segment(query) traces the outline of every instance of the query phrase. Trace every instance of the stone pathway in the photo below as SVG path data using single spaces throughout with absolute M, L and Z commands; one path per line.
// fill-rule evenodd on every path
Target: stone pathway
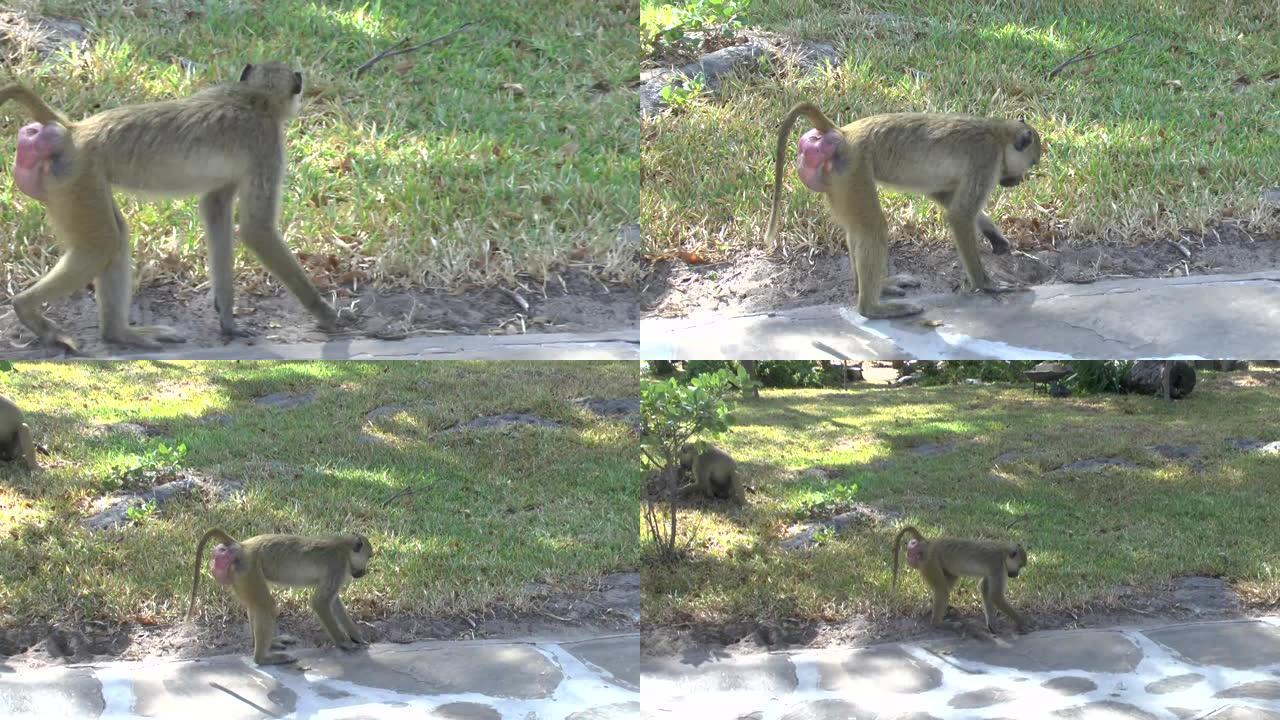
M 1096 283 L 1035 286 L 1026 291 L 999 295 L 952 293 L 909 299 L 925 306 L 924 314 L 908 318 L 869 321 L 845 305 L 826 305 L 739 316 L 700 314 L 682 318 L 641 318 L 641 352 L 644 359 L 731 359 L 749 357 L 780 359 L 959 359 L 984 360 L 1106 358 L 1110 359 L 1247 357 L 1268 358 L 1280 356 L 1280 270 L 1244 274 L 1102 281 Z
M 624 720 L 639 716 L 639 637 L 630 634 L 569 642 L 524 642 L 502 641 L 438 642 L 374 646 L 366 652 L 347 653 L 331 650 L 298 653 L 302 666 L 257 668 L 246 656 L 226 656 L 196 660 L 152 660 L 16 671 L 0 662 L 0 718 L 87 719 L 119 720 L 150 717 L 242 719 L 275 718 L 502 720 Z
M 643 692 L 641 717 L 645 720 L 683 719 L 836 720 L 1002 718 L 1030 720 L 1034 718 L 1280 720 L 1280 619 L 1185 623 L 1141 630 L 1125 629 L 1046 631 L 988 641 L 974 639 L 880 645 L 858 649 L 829 648 L 735 656 L 645 658 L 641 665 Z

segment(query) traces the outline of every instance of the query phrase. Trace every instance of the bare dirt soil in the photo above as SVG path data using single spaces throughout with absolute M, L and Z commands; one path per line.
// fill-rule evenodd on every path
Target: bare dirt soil
M 427 640 L 526 638 L 536 636 L 571 638 L 614 632 L 635 632 L 640 614 L 640 582 L 638 572 L 609 574 L 586 590 L 566 592 L 535 584 L 524 589 L 531 601 L 523 611 L 498 606 L 473 615 L 444 617 L 398 616 L 370 622 L 356 623 L 370 642 L 406 643 Z M 72 663 L 166 657 L 183 659 L 252 652 L 252 642 L 245 619 L 238 612 L 222 620 L 205 620 L 177 625 L 89 622 L 55 627 L 35 624 L 0 632 L 0 665 L 33 668 Z M 294 636 L 299 643 L 290 649 L 333 648 L 317 620 L 309 613 L 280 617 L 280 633 Z
M 635 327 L 639 320 L 637 290 L 624 284 L 604 284 L 585 271 L 570 270 L 557 273 L 545 284 L 526 283 L 527 289 L 512 291 L 491 288 L 449 293 L 438 291 L 380 292 L 373 288 L 340 295 L 336 304 L 345 324 L 340 332 L 330 335 L 318 329 L 313 317 L 291 296 L 283 291 L 271 296 L 250 295 L 237 288 L 236 311 L 238 328 L 254 333 L 257 342 L 298 343 L 366 337 L 389 340 L 432 334 L 508 334 L 586 332 Z M 224 345 L 209 289 L 197 291 L 171 284 L 141 289 L 135 295 L 131 316 L 132 323 L 170 325 L 188 338 L 187 342 L 170 346 L 175 351 Z M 103 344 L 99 337 L 98 307 L 92 292 L 86 290 L 48 306 L 47 316 L 81 344 L 81 353 L 92 356 L 124 350 Z M 34 336 L 19 323 L 7 302 L 0 320 L 0 355 L 13 355 L 17 351 L 37 351 L 53 357 L 59 353 L 34 346 Z M 529 305 L 525 309 L 517 296 Z
M 887 642 L 925 642 L 933 639 L 956 637 L 953 631 L 933 629 L 928 622 L 927 609 L 922 606 L 918 617 L 880 612 L 838 623 L 791 621 L 768 623 L 744 621 L 721 624 L 689 623 L 664 627 L 641 623 L 641 653 L 652 656 L 669 656 L 701 653 L 711 649 L 735 655 L 764 651 L 837 646 L 858 647 Z M 1243 606 L 1229 584 L 1217 578 L 1186 577 L 1173 579 L 1167 586 L 1146 590 L 1125 587 L 1113 588 L 1109 602 L 1096 606 L 1026 613 L 1033 630 L 1047 630 L 1118 627 L 1150 627 L 1183 621 L 1243 618 L 1258 614 Z M 976 615 L 958 614 L 951 610 L 948 616 L 964 623 L 968 637 L 989 639 L 978 610 Z M 1014 632 L 1004 617 L 996 627 L 1001 636 Z M 1251 608 L 1261 614 L 1269 608 Z
M 679 317 L 694 313 L 745 314 L 824 304 L 852 304 L 856 297 L 847 252 L 839 251 L 792 254 L 786 259 L 755 248 L 727 262 L 690 265 L 680 260 L 656 263 L 641 296 L 644 316 Z M 1101 279 L 1244 273 L 1280 267 L 1280 237 L 1250 234 L 1236 225 L 1221 225 L 1203 235 L 1134 246 L 1096 244 L 1016 252 L 998 257 L 985 250 L 981 259 L 990 274 L 999 281 L 1025 285 L 1093 282 Z M 897 243 L 890 249 L 892 271 L 913 275 L 922 285 L 909 291 L 908 297 L 961 290 L 966 275 L 951 243 Z

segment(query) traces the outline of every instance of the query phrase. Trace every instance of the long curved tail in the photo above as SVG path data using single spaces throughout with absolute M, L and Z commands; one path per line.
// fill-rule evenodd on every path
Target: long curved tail
M 817 130 L 824 133 L 837 128 L 814 103 L 802 102 L 794 105 L 784 117 L 779 130 L 775 155 L 775 174 L 772 195 L 770 217 L 766 233 L 766 244 L 772 248 L 777 249 L 777 237 L 780 211 L 782 178 L 790 134 L 797 118 L 802 115 L 808 118 Z
M 925 538 L 917 529 L 912 526 L 906 526 L 899 531 L 894 541 L 892 571 L 892 588 L 896 594 L 899 566 L 898 561 L 901 541 L 904 535 L 911 534 L 915 540 L 923 542 Z
M 222 544 L 231 545 L 237 543 L 232 537 L 220 529 L 215 528 L 207 531 L 198 542 L 195 555 L 192 586 L 187 617 L 188 622 L 192 618 L 197 590 L 200 577 L 200 568 L 201 560 L 205 546 L 210 539 L 216 539 Z
M 24 106 L 31 114 L 34 120 L 43 123 L 57 122 L 65 126 L 70 124 L 68 120 L 58 112 L 49 106 L 29 88 L 19 84 L 14 84 L 0 89 L 0 105 L 9 100 L 15 100 Z

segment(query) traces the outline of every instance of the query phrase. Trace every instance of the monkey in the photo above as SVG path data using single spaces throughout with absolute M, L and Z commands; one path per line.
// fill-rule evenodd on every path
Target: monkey
M 709 443 L 704 443 L 700 451 L 697 443 L 686 443 L 681 447 L 679 457 L 681 475 L 693 474 L 693 482 L 680 489 L 679 494 L 684 497 L 696 492 L 713 499 L 732 499 L 738 506 L 746 503 L 745 491 L 734 460 L 728 453 Z
M 26 423 L 22 412 L 18 406 L 4 396 L 0 396 L 0 460 L 9 461 L 21 461 L 26 468 L 33 471 L 39 468 L 36 456 L 36 451 L 30 428 Z
M 40 125 L 28 141 L 33 148 L 23 157 L 20 135 L 18 166 L 28 162 L 23 174 L 15 173 L 20 188 L 44 202 L 51 226 L 65 247 L 65 254 L 44 277 L 12 299 L 16 315 L 44 344 L 76 353 L 78 345 L 43 315 L 42 304 L 65 297 L 93 280 L 99 306 L 101 335 L 107 342 L 151 350 L 186 339 L 170 327 L 128 325 L 131 292 L 131 253 L 126 222 L 113 196 L 112 187 L 145 195 L 200 196 L 199 207 L 208 246 L 208 268 L 223 336 L 250 335 L 236 327 L 233 312 L 232 202 L 238 198 L 240 237 L 261 262 L 313 314 L 324 331 L 337 329 L 337 313 L 321 296 L 277 230 L 285 162 L 284 126 L 300 109 L 303 75 L 278 62 L 245 65 L 238 82 L 221 84 L 180 99 L 117 107 L 72 123 L 25 86 L 15 84 L 0 89 L 0 104 L 12 99 L 21 103 Z M 38 153 L 42 136 L 46 154 Z
M 804 115 L 815 127 L 800 140 L 797 169 L 804 186 L 825 194 L 834 217 L 844 227 L 855 278 L 858 311 L 869 319 L 907 316 L 923 312 L 922 306 L 907 302 L 880 302 L 880 294 L 902 294 L 903 281 L 886 284 L 888 261 L 887 224 L 878 200 L 877 184 L 924 194 L 943 207 L 971 288 L 987 292 L 1003 292 L 1018 289 L 994 282 L 987 274 L 980 260 L 976 230 L 989 240 L 994 254 L 1007 254 L 1011 246 L 983 210 L 995 183 L 1008 188 L 1020 184 L 1041 156 L 1040 135 L 1026 123 L 957 115 L 902 113 L 868 116 L 843 127 L 837 127 L 813 104 L 804 102 L 796 104 L 784 117 L 778 135 L 770 217 L 765 240 L 777 250 L 784 155 L 791 130 L 798 117 Z
M 892 587 L 896 593 L 898 574 L 898 557 L 903 536 L 909 534 L 914 538 L 907 545 L 907 565 L 916 569 L 933 594 L 931 621 L 935 627 L 947 625 L 944 621 L 950 593 L 960 576 L 981 577 L 980 586 L 987 629 L 994 635 L 995 608 L 998 608 L 1013 620 L 1019 633 L 1026 632 L 1028 625 L 1005 598 L 1007 578 L 1017 578 L 1027 561 L 1026 549 L 1019 544 L 981 540 L 937 538 L 927 541 L 915 527 L 907 526 L 900 530 L 894 541 Z
M 339 593 L 350 580 L 365 576 L 372 553 L 371 545 L 363 535 L 343 534 L 320 537 L 274 534 L 259 535 L 238 542 L 222 530 L 214 528 L 207 531 L 197 544 L 187 619 L 191 621 L 200 577 L 200 563 L 204 548 L 210 538 L 219 541 L 211 556 L 210 571 L 217 582 L 231 586 L 246 610 L 254 640 L 254 662 L 259 665 L 287 664 L 297 660 L 291 654 L 276 651 L 282 646 L 276 635 L 277 609 L 268 584 L 313 588 L 311 607 L 335 645 L 347 651 L 366 644 L 342 604 Z

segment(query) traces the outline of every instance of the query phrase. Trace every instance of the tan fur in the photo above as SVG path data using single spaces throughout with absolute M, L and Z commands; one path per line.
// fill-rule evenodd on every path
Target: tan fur
M 981 577 L 980 587 L 987 629 L 994 633 L 995 608 L 999 609 L 1015 622 L 1018 632 L 1026 632 L 1026 622 L 1005 598 L 1007 579 L 1018 575 L 1027 562 L 1026 551 L 1020 544 L 970 539 L 939 538 L 927 541 L 915 527 L 908 526 L 899 531 L 894 541 L 892 585 L 895 592 L 897 587 L 899 553 L 903 535 L 910 535 L 924 545 L 922 561 L 917 569 L 932 594 L 931 622 L 935 626 L 943 626 L 950 592 L 960 577 Z
M 838 128 L 812 103 L 798 103 L 783 119 L 776 146 L 774 187 L 766 242 L 777 248 L 783 171 L 792 127 L 799 116 L 805 116 L 820 133 L 837 129 L 843 138 L 826 179 L 831 212 L 846 231 L 847 243 L 854 268 L 859 312 L 869 318 L 897 317 L 922 312 L 921 306 L 905 302 L 879 302 L 888 267 L 888 229 L 878 198 L 877 184 L 926 195 L 943 207 L 971 287 L 992 292 L 1010 289 L 994 282 L 983 269 L 978 249 L 978 231 L 988 238 L 995 253 L 1008 253 L 1010 244 L 982 211 L 995 184 L 1016 186 L 1040 157 L 1040 136 L 1025 123 L 960 115 L 901 113 L 870 116 Z M 1025 144 L 1022 150 L 1015 150 L 1015 144 Z
M 320 295 L 277 231 L 285 159 L 284 124 L 297 112 L 302 77 L 280 62 L 247 66 L 240 81 L 216 86 L 182 99 L 119 107 L 72 123 L 19 84 L 0 89 L 0 104 L 11 99 L 20 102 L 37 121 L 62 123 L 68 129 L 68 142 L 62 156 L 66 170 L 46 178 L 48 219 L 67 252 L 42 279 L 12 299 L 17 316 L 44 343 L 74 351 L 77 345 L 42 314 L 42 304 L 65 297 L 93 281 L 100 312 L 103 339 L 128 346 L 155 349 L 162 342 L 180 342 L 185 339 L 167 326 L 128 326 L 131 291 L 131 255 L 126 223 L 111 193 L 114 186 L 145 196 L 201 196 L 200 209 L 209 249 L 209 271 L 222 332 L 227 335 L 245 334 L 236 329 L 233 314 L 232 241 L 232 201 L 239 197 L 240 237 L 274 275 L 307 307 L 327 331 L 336 328 L 336 314 Z
M 20 461 L 28 470 L 35 470 L 39 467 L 36 457 L 36 452 L 30 428 L 25 422 L 24 415 L 18 406 L 5 397 L 0 396 L 0 460 L 9 461 Z
M 679 456 L 682 474 L 692 474 L 693 481 L 679 491 L 681 495 L 699 493 L 711 499 L 730 499 L 740 505 L 745 504 L 746 500 L 744 488 L 736 469 L 736 463 L 730 455 L 721 449 L 709 443 L 704 443 L 700 452 L 697 443 L 688 443 L 682 446 Z
M 260 665 L 291 663 L 295 659 L 287 653 L 272 651 L 276 646 L 276 606 L 267 583 L 288 586 L 313 588 L 311 606 L 336 646 L 349 650 L 364 643 L 340 600 L 339 593 L 350 580 L 365 575 L 373 549 L 363 535 L 347 534 L 318 537 L 276 534 L 260 535 L 238 542 L 220 529 L 211 529 L 198 541 L 187 618 L 191 620 L 201 572 L 201 562 L 205 546 L 212 539 L 234 548 L 240 559 L 239 569 L 234 576 L 232 588 L 246 609 L 254 639 L 254 661 Z

